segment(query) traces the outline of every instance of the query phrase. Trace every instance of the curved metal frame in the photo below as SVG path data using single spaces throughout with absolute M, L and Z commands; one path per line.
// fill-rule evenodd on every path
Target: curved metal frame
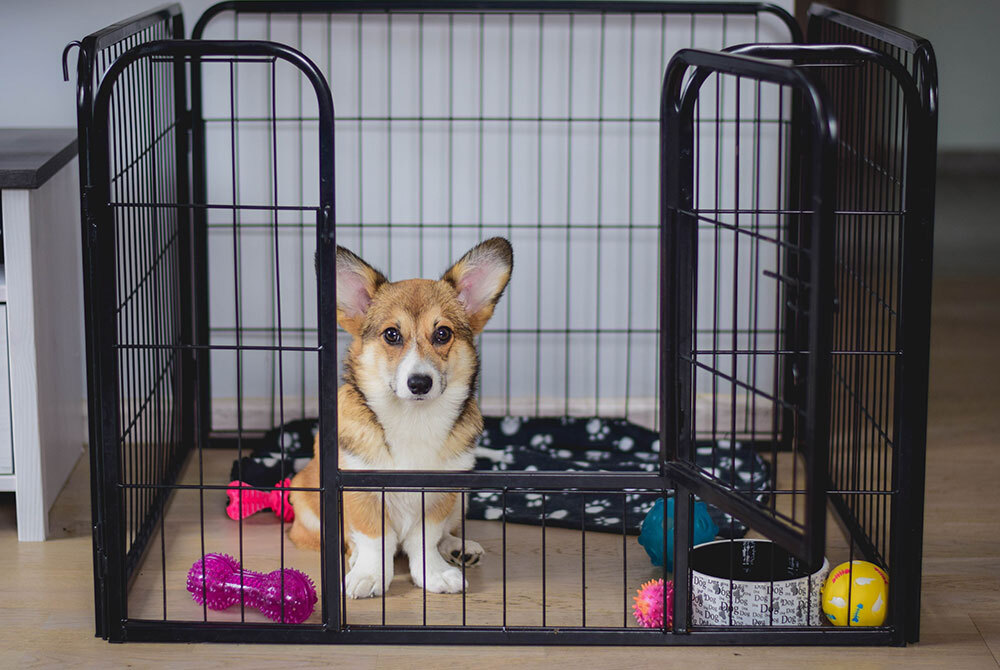
M 669 303 L 661 308 L 661 444 L 672 444 L 671 436 L 678 436 L 667 471 L 678 483 L 674 526 L 677 530 L 674 562 L 676 574 L 688 574 L 688 547 L 691 541 L 692 493 L 733 514 L 751 520 L 753 527 L 811 564 L 822 562 L 825 536 L 825 457 L 829 434 L 827 413 L 821 412 L 823 390 L 829 385 L 832 310 L 820 308 L 832 304 L 832 267 L 833 219 L 832 196 L 836 129 L 826 92 L 801 70 L 754 56 L 685 49 L 677 53 L 668 66 L 661 98 L 661 254 L 661 293 Z M 809 178 L 808 195 L 813 213 L 810 224 L 811 294 L 808 352 L 809 360 L 805 437 L 811 457 L 807 459 L 807 518 L 802 535 L 771 518 L 743 496 L 723 490 L 694 466 L 693 420 L 683 400 L 689 398 L 693 371 L 682 355 L 692 347 L 692 282 L 697 274 L 697 222 L 682 212 L 691 211 L 694 201 L 694 105 L 707 77 L 721 73 L 789 87 L 797 91 L 802 99 L 800 122 L 808 122 L 808 138 L 805 142 Z M 675 580 L 675 622 L 689 621 L 687 580 Z
M 114 210 L 110 200 L 109 111 L 110 99 L 121 74 L 139 60 L 156 57 L 173 58 L 182 68 L 184 59 L 213 56 L 240 57 L 268 57 L 284 61 L 299 69 L 313 86 L 318 104 L 320 170 L 317 230 L 318 317 L 319 334 L 321 439 L 326 453 L 336 453 L 336 336 L 334 188 L 333 103 L 328 84 L 315 64 L 299 52 L 287 46 L 271 42 L 163 40 L 141 44 L 123 53 L 105 74 L 93 102 L 93 141 L 91 149 L 93 188 L 89 204 L 93 282 L 91 298 L 94 309 L 89 326 L 93 329 L 95 382 L 99 384 L 101 440 L 93 449 L 103 451 L 101 478 L 93 484 L 103 490 L 103 520 L 106 543 L 107 574 L 110 584 L 106 615 L 108 622 L 124 621 L 128 616 L 124 590 L 128 583 L 122 522 L 123 513 L 119 489 L 121 467 L 117 435 L 119 400 L 117 354 Z M 323 607 L 329 619 L 336 622 L 339 609 L 336 589 L 325 588 Z M 324 524 L 324 543 L 340 547 L 339 524 Z M 328 485 L 336 475 L 336 459 L 325 459 L 320 487 Z M 323 554 L 324 574 L 338 582 L 339 561 Z M 324 496 L 327 518 L 338 518 L 337 496 Z M 111 640 L 124 639 L 124 628 L 106 630 Z
M 68 54 L 71 46 L 78 46 L 76 91 L 82 236 L 85 346 L 87 355 L 88 416 L 99 417 L 101 410 L 100 382 L 96 367 L 96 341 L 93 323 L 94 276 L 95 268 L 90 242 L 96 231 L 92 203 L 93 181 L 92 158 L 94 147 L 90 133 L 93 128 L 93 104 L 99 53 L 159 23 L 169 23 L 172 35 L 181 39 L 184 35 L 183 15 L 179 4 L 173 3 L 158 7 L 111 25 L 67 46 L 63 53 L 64 79 L 68 79 Z M 96 635 L 106 637 L 108 633 L 106 611 L 109 586 L 106 582 L 107 552 L 102 513 L 104 502 L 102 487 L 91 485 L 91 504 L 95 593 L 95 617 Z M 91 483 L 99 481 L 104 470 L 102 450 L 97 446 L 103 443 L 101 422 L 88 420 Z M 174 105 L 182 109 L 185 101 L 181 97 Z M 186 171 L 177 183 L 186 184 Z M 179 132 L 178 154 L 183 149 Z M 187 85 L 177 88 L 183 91 Z
M 656 2 L 630 0 L 623 2 L 606 1 L 584 2 L 577 0 L 446 0 L 439 2 L 424 0 L 296 0 L 285 2 L 271 0 L 225 0 L 209 7 L 200 17 L 192 32 L 192 39 L 201 39 L 207 26 L 213 18 L 226 11 L 241 13 L 443 13 L 508 13 L 512 12 L 543 13 L 629 13 L 686 14 L 695 13 L 700 15 L 721 14 L 773 14 L 788 28 L 791 40 L 797 43 L 803 40 L 802 31 L 795 19 L 784 9 L 771 3 L 763 2 Z

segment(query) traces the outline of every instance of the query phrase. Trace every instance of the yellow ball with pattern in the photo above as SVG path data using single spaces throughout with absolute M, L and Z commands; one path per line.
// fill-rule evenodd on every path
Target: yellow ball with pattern
M 822 608 L 828 619 L 836 626 L 881 626 L 885 623 L 888 605 L 888 577 L 884 570 L 871 562 L 856 560 L 843 563 L 830 571 L 822 590 Z

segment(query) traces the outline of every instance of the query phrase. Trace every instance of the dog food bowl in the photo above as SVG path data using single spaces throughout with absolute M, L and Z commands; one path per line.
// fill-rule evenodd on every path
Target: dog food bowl
M 698 545 L 692 550 L 689 563 L 692 573 L 692 624 L 696 626 L 819 626 L 823 621 L 821 606 L 821 589 L 830 567 L 825 557 L 821 567 L 811 574 L 802 562 L 770 541 L 751 539 L 747 540 L 719 540 Z

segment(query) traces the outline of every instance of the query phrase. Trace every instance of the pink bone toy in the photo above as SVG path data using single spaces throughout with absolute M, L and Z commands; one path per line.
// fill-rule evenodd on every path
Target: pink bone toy
M 317 601 L 317 595 L 312 580 L 301 572 L 290 567 L 265 574 L 243 569 L 237 559 L 225 554 L 211 553 L 194 562 L 187 576 L 187 588 L 197 604 L 207 603 L 207 607 L 214 610 L 222 610 L 240 602 L 241 591 L 244 604 L 259 610 L 271 620 L 286 623 L 301 623 L 311 615 Z
M 279 518 L 283 518 L 286 523 L 294 520 L 294 510 L 289 501 L 289 492 L 285 490 L 262 491 L 238 480 L 234 480 L 228 484 L 227 493 L 230 502 L 226 508 L 227 515 L 234 520 L 245 518 L 259 511 L 270 508 Z M 276 484 L 276 489 L 288 488 L 291 480 L 287 478 Z

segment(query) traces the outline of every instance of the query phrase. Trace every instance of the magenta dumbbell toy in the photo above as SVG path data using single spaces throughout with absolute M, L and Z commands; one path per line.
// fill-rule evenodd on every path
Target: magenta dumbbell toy
M 272 620 L 285 623 L 301 623 L 311 615 L 318 599 L 312 580 L 302 572 L 289 568 L 278 570 L 265 574 L 243 569 L 236 559 L 226 554 L 210 553 L 193 563 L 187 577 L 187 589 L 198 604 L 206 603 L 209 609 L 222 610 L 239 603 L 241 591 L 245 604 L 258 610 Z

